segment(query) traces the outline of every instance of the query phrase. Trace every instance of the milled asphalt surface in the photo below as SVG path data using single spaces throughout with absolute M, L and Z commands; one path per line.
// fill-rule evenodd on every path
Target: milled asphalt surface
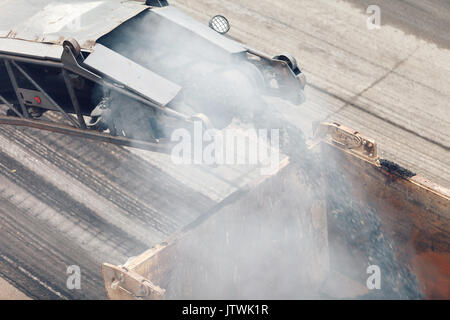
M 378 1 L 381 11 L 381 30 L 369 30 L 367 26 L 366 1 L 339 1 L 329 0 L 307 1 L 294 0 L 280 1 L 224 0 L 202 0 L 198 1 L 179 0 L 171 1 L 205 24 L 214 14 L 224 14 L 232 25 L 229 35 L 253 47 L 272 55 L 288 52 L 294 55 L 307 77 L 309 85 L 306 91 L 308 101 L 297 109 L 280 101 L 276 101 L 286 118 L 307 133 L 311 131 L 311 121 L 337 121 L 378 141 L 380 156 L 391 160 L 446 187 L 450 187 L 450 56 L 448 44 L 450 25 L 449 3 L 443 0 L 413 1 Z
M 378 1 L 382 10 L 382 26 L 380 30 L 367 30 L 365 9 L 368 1 L 300 0 L 273 1 L 233 0 L 179 0 L 170 2 L 205 23 L 216 13 L 226 15 L 232 24 L 230 36 L 272 55 L 287 51 L 296 56 L 310 83 L 306 91 L 308 101 L 299 108 L 277 99 L 273 99 L 287 119 L 310 135 L 312 121 L 338 121 L 378 141 L 381 156 L 394 161 L 445 186 L 450 188 L 450 54 L 449 39 L 450 3 L 444 0 L 410 1 Z M 208 190 L 203 184 L 209 176 L 199 176 L 187 185 L 192 177 L 184 177 L 182 170 L 170 175 L 163 158 L 118 147 L 22 128 L 0 127 L 0 277 L 33 299 L 105 299 L 100 267 L 102 262 L 123 263 L 128 257 L 141 253 L 202 213 L 233 189 L 227 184 L 215 183 L 222 191 Z M 81 266 L 82 290 L 69 290 L 66 286 L 66 267 L 73 264 Z

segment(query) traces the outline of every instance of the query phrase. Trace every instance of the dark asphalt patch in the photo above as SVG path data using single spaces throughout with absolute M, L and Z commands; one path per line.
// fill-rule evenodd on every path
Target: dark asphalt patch
M 379 161 L 381 168 L 382 168 L 390 173 L 395 174 L 403 178 L 410 178 L 416 175 L 417 174 L 399 165 L 394 162 L 384 159 L 380 159 Z

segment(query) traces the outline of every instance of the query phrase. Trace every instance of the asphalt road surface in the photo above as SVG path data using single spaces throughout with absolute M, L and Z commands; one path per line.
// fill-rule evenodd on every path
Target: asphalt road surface
M 450 15 L 450 3 L 444 0 L 410 1 L 372 1 L 371 4 L 379 3 L 381 11 L 381 29 L 370 31 L 367 27 L 367 1 L 337 1 L 327 0 L 309 1 L 291 0 L 285 1 L 219 0 L 202 0 L 198 1 L 179 0 L 171 1 L 204 23 L 215 14 L 223 14 L 229 19 L 232 26 L 229 34 L 250 46 L 273 55 L 287 51 L 296 57 L 308 80 L 307 103 L 297 108 L 278 102 L 280 109 L 286 114 L 286 118 L 302 128 L 306 133 L 311 131 L 311 121 L 337 121 L 373 138 L 378 142 L 381 156 L 392 160 L 446 187 L 450 187 L 450 81 L 450 49 L 449 45 Z
M 300 0 L 273 1 L 235 0 L 179 0 L 170 2 L 205 23 L 215 14 L 226 15 L 232 24 L 231 36 L 255 48 L 273 55 L 286 51 L 295 55 L 308 79 L 307 102 L 299 108 L 273 98 L 287 119 L 309 134 L 312 121 L 337 121 L 377 140 L 381 155 L 398 163 L 446 187 L 450 187 L 450 54 L 449 37 L 450 5 L 448 1 L 380 1 L 382 26 L 379 30 L 369 30 L 366 25 L 368 1 Z M 142 252 L 203 213 L 244 180 L 238 172 L 232 181 L 214 181 L 216 188 L 208 189 L 202 183 L 212 178 L 206 172 L 183 177 L 182 169 L 168 166 L 164 158 L 154 154 L 23 128 L 0 127 L 0 277 L 32 299 L 58 299 L 105 298 L 100 268 L 102 262 L 124 263 L 126 259 Z M 71 265 L 80 265 L 82 278 L 81 290 L 69 290 L 66 285 L 66 268 Z

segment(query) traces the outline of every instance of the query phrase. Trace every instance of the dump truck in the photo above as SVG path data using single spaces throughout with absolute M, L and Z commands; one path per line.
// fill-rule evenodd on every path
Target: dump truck
M 219 203 L 198 219 L 161 243 L 120 265 L 103 264 L 102 269 L 106 292 L 110 299 L 248 298 L 252 298 L 385 299 L 450 299 L 450 191 L 378 155 L 376 141 L 338 123 L 322 123 L 316 127 L 314 138 L 305 143 L 295 142 L 286 152 L 289 156 L 280 161 L 278 168 L 272 175 L 254 180 Z M 382 279 L 378 284 L 371 278 L 377 271 Z

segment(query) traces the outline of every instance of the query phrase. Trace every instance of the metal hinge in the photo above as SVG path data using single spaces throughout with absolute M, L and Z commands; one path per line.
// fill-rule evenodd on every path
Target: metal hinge
M 316 127 L 314 135 L 316 139 L 322 139 L 328 137 L 331 142 L 343 148 L 352 150 L 352 151 L 364 156 L 375 160 L 378 157 L 377 152 L 377 145 L 374 140 L 366 137 L 362 135 L 358 132 L 352 129 L 342 125 L 335 123 L 322 122 Z

